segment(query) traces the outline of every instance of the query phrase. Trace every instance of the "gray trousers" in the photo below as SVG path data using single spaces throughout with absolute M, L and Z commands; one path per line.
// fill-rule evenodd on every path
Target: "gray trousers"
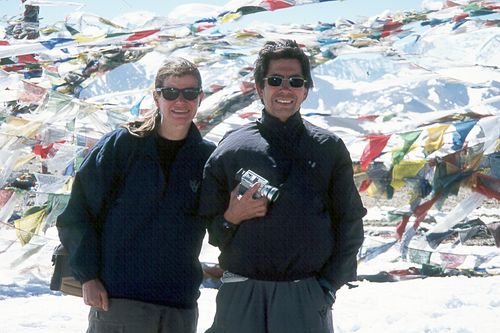
M 326 297 L 316 278 L 309 278 L 304 280 L 280 282 L 253 280 L 249 279 L 225 283 L 220 287 L 216 300 L 216 313 L 212 327 L 205 332 L 208 333 L 329 333 L 333 333 L 333 327 L 331 306 Z
M 108 312 L 92 307 L 89 313 L 89 326 L 86 333 L 174 333 L 196 333 L 198 317 L 198 309 L 182 309 L 130 300 L 124 299 L 110 299 Z

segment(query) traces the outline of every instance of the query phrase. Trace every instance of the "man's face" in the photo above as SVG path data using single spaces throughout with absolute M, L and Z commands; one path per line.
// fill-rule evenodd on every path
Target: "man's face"
M 306 98 L 308 94 L 308 90 L 304 84 L 299 87 L 291 87 L 289 80 L 291 78 L 297 78 L 304 79 L 300 63 L 297 59 L 278 59 L 270 61 L 266 78 L 272 77 L 272 84 L 276 84 L 280 80 L 273 77 L 282 78 L 280 86 L 272 86 L 265 78 L 263 89 L 257 84 L 257 91 L 265 106 L 268 113 L 284 122 L 299 110 L 302 103 Z M 294 86 L 301 81 L 292 79 Z

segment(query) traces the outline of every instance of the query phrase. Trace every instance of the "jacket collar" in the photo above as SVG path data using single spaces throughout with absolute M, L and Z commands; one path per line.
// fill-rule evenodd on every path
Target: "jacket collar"
M 181 151 L 191 146 L 193 146 L 199 143 L 203 140 L 201 134 L 195 124 L 192 121 L 187 135 L 185 144 L 182 146 Z M 155 136 L 158 135 L 156 131 L 144 138 L 145 142 L 143 148 L 145 154 L 156 158 L 158 156 L 157 149 L 155 141 Z
M 271 115 L 264 109 L 262 111 L 262 116 L 257 122 L 262 125 L 267 132 L 279 137 L 284 138 L 288 137 L 290 139 L 298 137 L 303 131 L 305 127 L 301 116 L 300 111 L 297 112 L 290 117 L 284 122 L 281 121 L 277 118 Z

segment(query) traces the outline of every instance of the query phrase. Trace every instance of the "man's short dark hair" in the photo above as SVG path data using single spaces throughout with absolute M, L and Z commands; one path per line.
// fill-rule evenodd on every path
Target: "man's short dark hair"
M 255 63 L 254 77 L 256 83 L 260 88 L 264 88 L 264 79 L 268 73 L 270 60 L 283 59 L 297 59 L 301 66 L 303 76 L 307 81 L 305 85 L 307 89 L 313 88 L 313 82 L 311 74 L 310 62 L 307 56 L 304 52 L 294 40 L 283 39 L 276 41 L 269 41 L 264 44 L 263 48 L 259 51 L 259 55 Z

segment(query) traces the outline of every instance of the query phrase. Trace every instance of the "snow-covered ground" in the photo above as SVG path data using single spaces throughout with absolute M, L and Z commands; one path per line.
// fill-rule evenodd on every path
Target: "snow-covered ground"
M 381 283 L 361 282 L 357 288 L 339 291 L 333 313 L 335 333 L 355 332 L 360 333 L 374 333 L 378 332 L 391 333 L 498 333 L 498 318 L 500 311 L 500 277 L 474 278 L 458 277 L 431 278 L 393 283 Z M 0 301 L 0 333 L 30 333 L 84 332 L 86 328 L 88 307 L 82 304 L 82 299 L 70 296 L 56 296 L 45 292 L 38 296 L 26 296 L 8 297 Z M 216 289 L 202 289 L 199 305 L 200 313 L 198 332 L 202 332 L 210 326 L 215 310 Z
M 387 332 L 394 333 L 450 332 L 463 333 L 496 333 L 498 329 L 498 316 L 500 312 L 500 276 L 470 278 L 463 276 L 454 277 L 432 277 L 389 283 L 379 283 L 363 281 L 357 283 L 358 287 L 350 289 L 344 287 L 338 293 L 333 315 L 336 333 L 356 332 L 361 333 Z M 49 290 L 48 285 L 51 271 L 50 258 L 52 249 L 57 242 L 54 228 L 50 228 L 44 238 L 39 238 L 40 247 L 22 248 L 12 235 L 12 229 L 0 230 L 0 286 L 0 333 L 31 333 L 84 332 L 87 325 L 88 306 L 84 305 L 81 298 L 63 295 Z M 198 332 L 204 332 L 211 324 L 215 311 L 215 299 L 217 290 L 206 288 L 201 290 L 199 302 L 200 315 Z M 379 259 L 360 265 L 360 274 L 372 272 L 390 257 L 398 257 L 395 248 Z M 216 258 L 218 250 L 204 243 L 201 259 L 213 262 Z M 22 255 L 30 252 L 34 253 L 26 259 L 18 260 Z M 401 263 L 393 263 L 392 267 L 401 267 Z M 10 243 L 9 251 L 4 251 Z

